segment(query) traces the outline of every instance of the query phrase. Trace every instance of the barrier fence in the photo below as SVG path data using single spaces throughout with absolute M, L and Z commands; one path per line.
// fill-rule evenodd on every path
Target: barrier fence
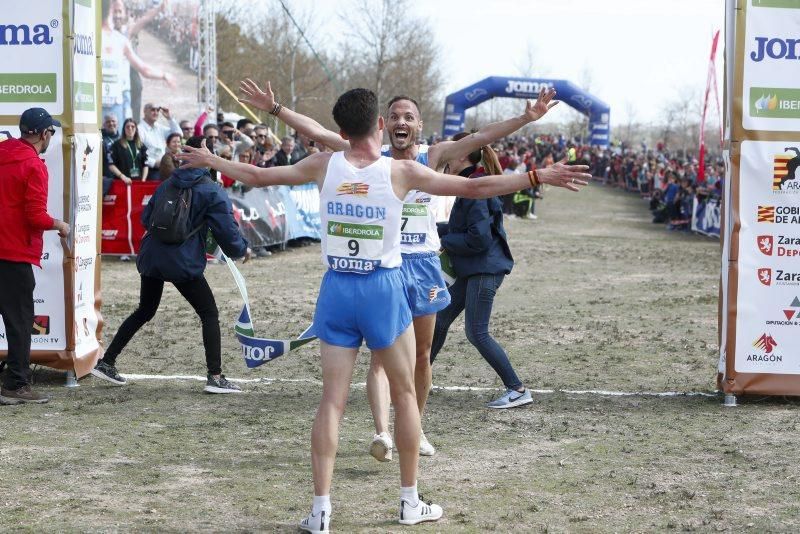
M 292 187 L 280 186 L 261 188 L 234 188 L 226 190 L 233 206 L 233 212 L 242 233 L 252 247 L 262 247 L 282 244 L 292 239 L 305 238 L 320 239 L 319 194 L 315 183 Z M 145 230 L 141 222 L 142 212 L 160 183 L 156 182 L 137 182 L 127 185 L 115 179 L 108 193 L 103 199 L 102 222 L 102 254 L 115 255 L 132 255 L 138 253 Z

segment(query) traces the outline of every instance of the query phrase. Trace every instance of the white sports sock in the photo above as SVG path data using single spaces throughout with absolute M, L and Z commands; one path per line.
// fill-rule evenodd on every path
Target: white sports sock
M 326 511 L 329 515 L 332 510 L 330 499 L 330 495 L 320 496 L 313 496 L 312 510 L 312 514 L 317 515 L 321 511 Z
M 401 499 L 406 500 L 412 507 L 416 507 L 419 502 L 419 499 L 417 489 L 417 484 L 412 485 L 414 486 L 408 487 L 401 487 Z

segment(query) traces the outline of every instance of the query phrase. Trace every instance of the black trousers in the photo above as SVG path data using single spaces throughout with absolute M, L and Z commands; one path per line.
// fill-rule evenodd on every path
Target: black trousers
M 33 294 L 35 286 L 35 280 L 31 264 L 0 260 L 0 315 L 5 326 L 6 338 L 8 344 L 7 369 L 3 382 L 3 388 L 14 390 L 21 388 L 29 383 L 29 377 L 31 338 L 34 319 L 34 311 Z
M 221 340 L 218 311 L 212 291 L 205 278 L 201 277 L 187 282 L 173 283 L 176 288 L 194 309 L 201 320 L 203 342 L 208 372 L 215 375 L 221 374 Z M 103 361 L 110 365 L 114 365 L 119 354 L 142 326 L 154 317 L 160 303 L 164 285 L 162 280 L 141 275 L 140 301 L 138 307 L 122 324 L 105 353 Z

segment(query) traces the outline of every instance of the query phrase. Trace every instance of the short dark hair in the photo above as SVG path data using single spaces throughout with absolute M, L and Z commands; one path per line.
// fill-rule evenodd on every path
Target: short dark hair
M 205 138 L 202 136 L 192 136 L 186 141 L 186 145 L 193 148 L 202 148 L 205 142 Z
M 238 121 L 235 128 L 241 130 L 247 124 L 253 124 L 252 120 L 245 118 L 243 118 Z
M 390 100 L 387 105 L 387 109 L 391 107 L 395 103 L 402 100 L 406 100 L 413 103 L 417 109 L 419 114 L 420 108 L 418 102 L 414 99 L 406 95 L 397 95 Z
M 219 130 L 219 126 L 218 128 L 217 124 L 211 123 L 207 123 L 203 128 L 203 133 L 204 137 L 205 135 L 210 128 L 211 130 L 211 128 Z
M 373 130 L 379 114 L 376 94 L 369 89 L 357 88 L 346 92 L 339 97 L 333 108 L 333 118 L 343 133 L 354 138 L 363 138 Z
M 229 122 L 230 121 L 226 121 L 221 124 L 221 127 L 225 127 L 234 128 L 234 127 L 233 123 Z
M 170 133 L 166 139 L 166 144 L 168 145 L 171 141 L 172 139 L 176 137 L 181 138 L 182 136 L 182 134 L 178 133 Z

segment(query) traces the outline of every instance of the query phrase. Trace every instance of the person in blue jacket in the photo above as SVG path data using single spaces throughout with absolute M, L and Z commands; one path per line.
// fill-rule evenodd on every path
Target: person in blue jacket
M 467 338 L 501 378 L 507 390 L 501 397 L 487 404 L 489 408 L 499 409 L 510 408 L 532 403 L 531 393 L 525 387 L 517 375 L 505 351 L 488 331 L 494 298 L 506 275 L 511 272 L 514 262 L 507 240 L 503 224 L 502 202 L 496 197 L 477 200 L 458 197 L 455 201 L 447 224 L 439 225 L 442 246 L 449 256 L 457 279 L 449 288 L 452 303 L 437 314 L 430 359 L 432 363 L 444 344 L 449 327 L 461 313 L 465 311 L 465 329 Z M 490 147 L 485 147 L 459 159 L 448 162 L 449 173 L 471 178 L 483 175 L 476 172 L 479 162 L 483 159 L 484 167 L 489 174 L 501 174 L 502 170 L 496 155 Z M 454 136 L 453 141 L 469 134 L 461 133 Z
M 221 339 L 218 311 L 212 291 L 203 274 L 206 266 L 205 239 L 209 229 L 224 252 L 228 257 L 249 259 L 250 253 L 247 242 L 241 235 L 233 215 L 231 203 L 224 190 L 210 178 L 209 169 L 177 169 L 154 193 L 142 214 L 142 222 L 145 228 L 149 227 L 150 218 L 157 200 L 169 182 L 176 182 L 181 189 L 192 188 L 192 196 L 190 214 L 191 228 L 201 227 L 199 231 L 180 244 L 165 244 L 149 233 L 144 236 L 137 260 L 137 267 L 141 277 L 140 301 L 136 310 L 123 322 L 104 355 L 92 371 L 93 375 L 117 385 L 125 385 L 125 379 L 119 375 L 115 366 L 117 357 L 140 328 L 154 317 L 160 302 L 165 281 L 172 283 L 194 309 L 202 322 L 202 335 L 208 373 L 207 382 L 204 391 L 210 393 L 238 393 L 240 388 L 226 379 L 221 370 Z M 205 140 L 201 137 L 192 137 L 186 143 L 198 149 Z

